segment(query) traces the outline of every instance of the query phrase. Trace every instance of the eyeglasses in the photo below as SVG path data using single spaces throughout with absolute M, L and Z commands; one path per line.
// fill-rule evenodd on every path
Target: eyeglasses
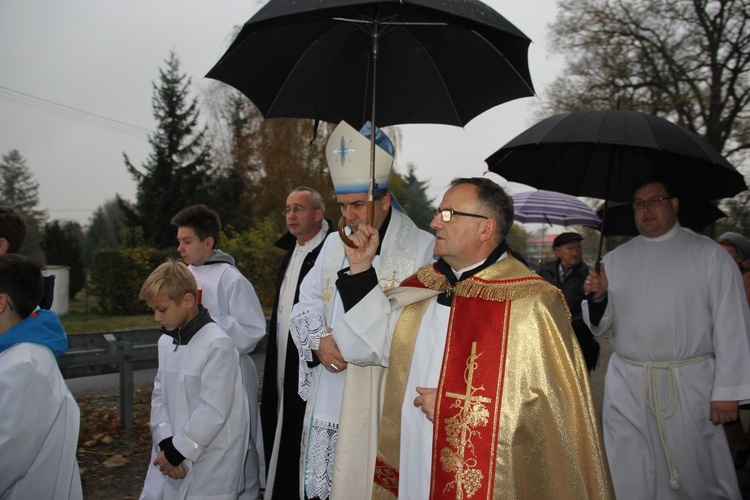
M 647 200 L 643 200 L 637 199 L 632 202 L 632 207 L 636 210 L 642 209 L 646 207 L 650 208 L 654 208 L 659 205 L 662 201 L 667 200 L 671 200 L 673 197 L 655 196 Z
M 287 216 L 291 213 L 298 214 L 308 210 L 308 208 L 299 206 L 295 206 L 291 208 L 287 208 L 281 212 L 282 215 L 286 217 Z
M 463 212 L 458 211 L 451 209 L 434 209 L 434 216 L 439 216 L 443 222 L 450 222 L 454 215 L 488 219 L 488 217 L 482 215 Z

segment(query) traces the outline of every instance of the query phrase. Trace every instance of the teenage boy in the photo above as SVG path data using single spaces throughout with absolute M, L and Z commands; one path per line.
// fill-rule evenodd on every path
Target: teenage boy
M 259 433 L 259 380 L 257 370 L 250 354 L 266 334 L 266 321 L 260 302 L 251 284 L 234 265 L 234 258 L 218 249 L 220 240 L 221 224 L 218 213 L 204 205 L 192 205 L 178 212 L 171 220 L 171 224 L 177 227 L 178 251 L 197 281 L 201 296 L 198 301 L 204 305 L 214 320 L 232 340 L 240 355 L 242 372 L 247 392 L 250 413 L 251 447 L 248 453 L 246 468 L 246 488 L 240 497 L 244 500 L 254 500 L 260 497 L 260 478 L 265 476 L 262 447 L 262 437 Z
M 67 337 L 56 314 L 47 310 L 35 310 L 43 296 L 44 282 L 40 265 L 23 256 L 8 254 L 0 256 L 0 499 L 79 499 L 83 497 L 76 454 L 80 417 L 79 409 L 64 381 L 55 359 L 67 350 Z
M 4 205 L 0 205 L 0 255 L 9 254 L 15 254 L 19 252 L 23 245 L 27 235 L 27 225 L 23 217 L 15 210 L 11 207 Z M 43 309 L 51 309 L 54 296 L 55 275 L 50 275 L 44 278 L 44 297 L 39 303 L 39 307 Z
M 238 353 L 232 341 L 212 319 L 207 309 L 197 302 L 197 284 L 192 274 L 180 263 L 168 261 L 158 267 L 144 282 L 139 295 L 154 312 L 154 320 L 160 324 L 162 333 L 158 345 L 158 369 L 154 384 L 150 419 L 154 448 L 152 465 L 149 469 L 142 498 L 235 498 L 244 487 L 243 468 L 249 437 L 249 419 L 246 393 L 243 386 Z M 152 477 L 160 473 L 166 478 L 156 482 Z

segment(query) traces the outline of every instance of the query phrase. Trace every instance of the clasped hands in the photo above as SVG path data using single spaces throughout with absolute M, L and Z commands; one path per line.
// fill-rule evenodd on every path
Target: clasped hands
M 154 466 L 157 466 L 162 474 L 174 479 L 181 479 L 186 478 L 187 470 L 183 464 L 181 464 L 174 466 L 167 460 L 163 451 L 160 451 L 153 463 Z

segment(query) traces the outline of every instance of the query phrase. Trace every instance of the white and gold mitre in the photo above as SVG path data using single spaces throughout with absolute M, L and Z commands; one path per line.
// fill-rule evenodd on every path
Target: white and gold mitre
M 359 132 L 342 120 L 330 136 L 326 148 L 326 159 L 336 194 L 342 194 L 368 192 L 370 179 L 370 156 L 371 148 L 370 139 L 371 127 L 368 121 Z M 388 190 L 394 158 L 393 154 L 394 150 L 392 142 L 381 130 L 376 127 L 375 164 L 375 180 L 378 190 Z

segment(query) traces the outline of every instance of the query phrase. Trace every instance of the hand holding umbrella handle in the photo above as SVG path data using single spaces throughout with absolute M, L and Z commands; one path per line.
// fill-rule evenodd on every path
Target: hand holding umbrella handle
M 351 248 L 358 248 L 358 246 L 347 236 L 345 232 L 346 224 L 345 225 L 346 219 L 343 215 L 339 221 L 338 228 L 338 232 L 342 240 L 345 244 Z M 371 198 L 367 203 L 367 224 L 372 226 L 374 219 L 374 202 Z
M 345 223 L 346 219 L 343 215 L 339 221 L 338 228 L 338 232 L 342 241 L 351 248 L 358 248 L 358 246 L 347 236 L 345 232 L 346 225 Z

